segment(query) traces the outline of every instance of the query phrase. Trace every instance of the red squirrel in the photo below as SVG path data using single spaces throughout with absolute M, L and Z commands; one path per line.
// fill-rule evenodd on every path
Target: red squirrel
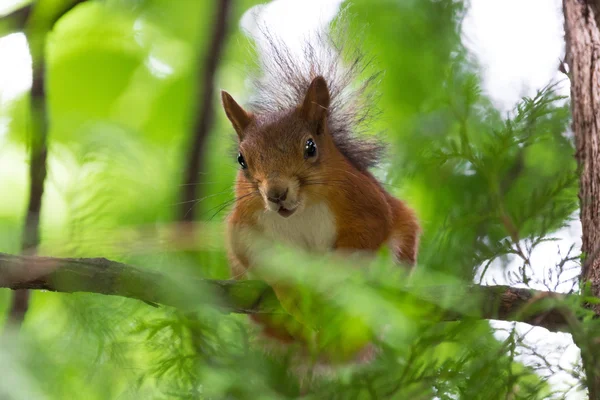
M 351 61 L 348 68 L 342 68 L 340 56 L 335 50 L 320 52 L 311 47 L 299 61 L 279 42 L 271 40 L 270 60 L 263 65 L 264 78 L 255 82 L 256 96 L 247 111 L 225 91 L 221 92 L 223 108 L 237 135 L 239 152 L 237 158 L 240 167 L 236 180 L 236 203 L 227 220 L 228 247 L 232 276 L 237 279 L 244 279 L 256 264 L 254 243 L 262 237 L 314 252 L 336 252 L 357 251 L 374 253 L 387 244 L 398 261 L 411 267 L 416 262 L 420 230 L 416 214 L 404 202 L 392 196 L 369 171 L 381 159 L 382 147 L 378 141 L 356 134 L 360 125 L 373 110 L 371 100 L 364 95 L 372 79 L 368 78 L 358 85 L 354 85 L 356 79 L 364 70 L 360 55 Z M 294 341 L 294 335 L 255 315 L 254 320 L 263 324 L 265 334 L 281 342 Z M 284 295 L 285 287 L 274 286 L 277 296 Z

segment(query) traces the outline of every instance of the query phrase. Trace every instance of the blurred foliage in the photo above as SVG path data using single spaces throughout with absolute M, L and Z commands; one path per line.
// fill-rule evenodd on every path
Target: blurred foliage
M 201 200 L 189 206 L 200 209 L 202 243 L 174 244 L 167 232 L 176 214 L 188 140 L 196 113 L 195 95 L 212 27 L 215 2 L 187 0 L 110 0 L 83 2 L 57 22 L 45 46 L 51 126 L 49 168 L 42 218 L 42 254 L 62 256 L 103 256 L 170 273 L 182 273 L 222 279 L 229 275 L 223 247 L 223 217 L 229 208 L 237 166 L 230 154 L 231 130 L 220 109 L 206 148 L 206 165 L 197 181 Z M 373 125 L 392 145 L 388 160 L 379 172 L 390 190 L 415 207 L 425 227 L 415 284 L 459 284 L 471 281 L 482 266 L 521 258 L 524 266 L 528 261 L 521 242 L 537 245 L 568 222 L 578 203 L 572 139 L 568 135 L 569 105 L 555 95 L 551 85 L 532 98 L 525 98 L 507 117 L 500 114 L 481 91 L 478 69 L 461 42 L 461 22 L 466 5 L 454 0 L 389 1 L 349 0 L 353 31 L 361 33 L 362 46 L 384 73 L 379 86 L 382 115 Z M 133 300 L 82 294 L 70 295 L 36 292 L 20 336 L 6 336 L 0 343 L 0 397 L 14 399 L 164 399 L 187 398 L 226 399 L 287 398 L 299 395 L 298 383 L 285 372 L 295 359 L 271 357 L 250 344 L 255 339 L 245 317 L 224 315 L 198 305 L 198 312 L 189 315 L 169 308 L 153 308 Z M 480 399 L 543 399 L 550 395 L 547 380 L 513 359 L 519 338 L 513 330 L 506 340 L 498 341 L 486 321 L 441 322 L 421 306 L 385 296 L 406 278 L 382 256 L 369 269 L 348 274 L 342 265 L 277 249 L 264 258 L 270 266 L 304 288 L 307 297 L 319 297 L 315 326 L 362 340 L 360 329 L 347 322 L 359 319 L 374 331 L 387 326 L 380 359 L 373 364 L 342 368 L 336 378 L 320 380 L 309 398 Z M 27 95 L 1 104 L 0 121 L 8 121 L 5 137 L 0 130 L 0 252 L 17 253 L 27 191 L 26 149 L 30 132 Z M 244 72 L 251 53 L 237 20 L 259 0 L 234 0 L 231 31 L 215 85 L 247 98 Z M 8 306 L 10 292 L 1 291 L 0 318 Z M 49 14 L 58 2 L 39 0 Z M 303 268 L 281 270 L 281 266 L 301 264 Z M 380 285 L 378 291 L 364 282 Z

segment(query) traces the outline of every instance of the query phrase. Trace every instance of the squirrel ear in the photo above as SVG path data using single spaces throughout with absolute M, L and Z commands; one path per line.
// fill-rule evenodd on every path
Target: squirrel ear
M 237 133 L 239 138 L 242 138 L 244 129 L 249 125 L 252 119 L 252 115 L 244 110 L 233 98 L 230 94 L 223 90 L 221 92 L 223 107 L 228 118 L 232 124 Z
M 311 122 L 320 122 L 328 113 L 328 109 L 330 102 L 329 90 L 326 81 L 322 76 L 314 78 L 309 87 L 302 105 L 300 109 L 300 113 L 302 117 Z

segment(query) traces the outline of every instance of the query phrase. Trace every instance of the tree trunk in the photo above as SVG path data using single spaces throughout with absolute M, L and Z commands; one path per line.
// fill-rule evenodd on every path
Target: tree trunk
M 600 23 L 600 0 L 563 0 L 563 6 L 565 21 L 566 49 L 566 60 L 569 66 L 569 73 L 571 81 L 572 123 L 576 146 L 576 156 L 580 173 L 580 187 L 579 191 L 580 207 L 580 215 L 582 226 L 582 251 L 585 256 L 581 274 L 581 285 L 590 284 L 593 295 L 600 295 L 600 115 Z M 579 343 L 587 379 L 587 383 L 590 399 L 600 399 L 600 353 L 598 344 L 586 343 Z M 600 304 L 593 306 L 596 313 L 600 312 Z M 579 340 L 574 335 L 574 340 Z

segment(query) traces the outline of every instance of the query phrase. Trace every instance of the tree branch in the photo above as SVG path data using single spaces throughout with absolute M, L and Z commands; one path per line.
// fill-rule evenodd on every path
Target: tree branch
M 188 277 L 175 278 L 172 274 L 166 275 L 102 258 L 61 258 L 30 256 L 20 256 L 0 253 L 0 287 L 15 290 L 30 289 L 69 293 L 83 292 L 126 297 L 143 301 L 152 304 L 158 303 L 186 310 L 195 309 L 199 304 L 217 307 L 226 312 L 250 314 L 259 312 L 266 313 L 284 312 L 279 305 L 271 288 L 263 282 L 251 281 L 206 280 Z M 193 299 L 199 303 L 192 303 L 189 299 Z
M 228 17 L 231 0 L 219 0 L 217 6 L 217 14 L 214 19 L 214 29 L 210 46 L 205 58 L 201 76 L 202 90 L 197 101 L 198 109 L 194 112 L 197 116 L 189 148 L 181 198 L 180 220 L 190 222 L 195 220 L 194 200 L 199 197 L 198 182 L 203 162 L 203 148 L 213 123 L 214 113 L 213 97 L 214 93 L 214 78 L 223 48 L 228 27 Z
M 11 33 L 22 31 L 25 31 L 30 21 L 30 18 L 34 10 L 34 4 L 28 4 L 4 15 L 0 15 L 0 21 L 4 22 L 9 26 L 0 33 L 5 35 Z M 56 22 L 63 16 L 79 4 L 88 0 L 66 0 L 61 3 L 57 4 L 51 14 L 45 16 L 43 23 L 47 27 L 47 31 L 51 30 Z
M 27 37 L 31 50 L 33 72 L 30 103 L 30 108 L 33 130 L 30 143 L 29 196 L 22 237 L 22 252 L 27 253 L 33 253 L 39 244 L 39 224 L 45 180 L 47 173 L 47 137 L 49 124 L 45 88 L 45 66 L 44 51 L 46 35 L 60 18 L 84 0 L 71 0 L 65 2 L 52 14 L 47 22 L 48 28 L 35 33 L 28 32 Z M 25 290 L 18 290 L 13 295 L 12 302 L 9 312 L 9 321 L 14 325 L 19 325 L 23 320 L 27 311 L 29 302 L 29 293 Z M 35 13 L 31 6 L 27 6 L 10 15 L 16 15 L 20 21 L 19 28 L 24 29 L 27 25 L 31 25 L 31 20 Z M 27 31 L 31 31 L 32 26 L 28 26 Z
M 1 34 L 5 35 L 16 32 L 23 31 L 28 20 L 32 9 L 32 5 L 26 5 L 26 6 L 19 8 L 8 14 L 1 16 L 0 17 L 1 20 L 9 26 L 4 28 L 1 33 Z
M 284 313 L 272 289 L 264 282 L 254 281 L 207 280 L 187 277 L 176 278 L 172 274 L 166 275 L 102 258 L 58 258 L 27 256 L 18 256 L 0 253 L 0 287 L 16 290 L 31 289 L 70 293 L 83 292 L 120 296 L 139 300 L 152 304 L 158 303 L 186 310 L 192 310 L 200 305 L 216 307 L 225 312 L 250 314 L 255 313 Z M 492 319 L 522 322 L 543 327 L 551 331 L 569 331 L 570 327 L 564 312 L 566 300 L 579 300 L 579 296 L 501 286 L 487 286 L 473 285 L 468 287 L 436 286 L 421 288 L 402 288 L 385 293 L 401 300 L 416 301 L 442 315 L 442 320 L 449 321 L 465 319 Z

